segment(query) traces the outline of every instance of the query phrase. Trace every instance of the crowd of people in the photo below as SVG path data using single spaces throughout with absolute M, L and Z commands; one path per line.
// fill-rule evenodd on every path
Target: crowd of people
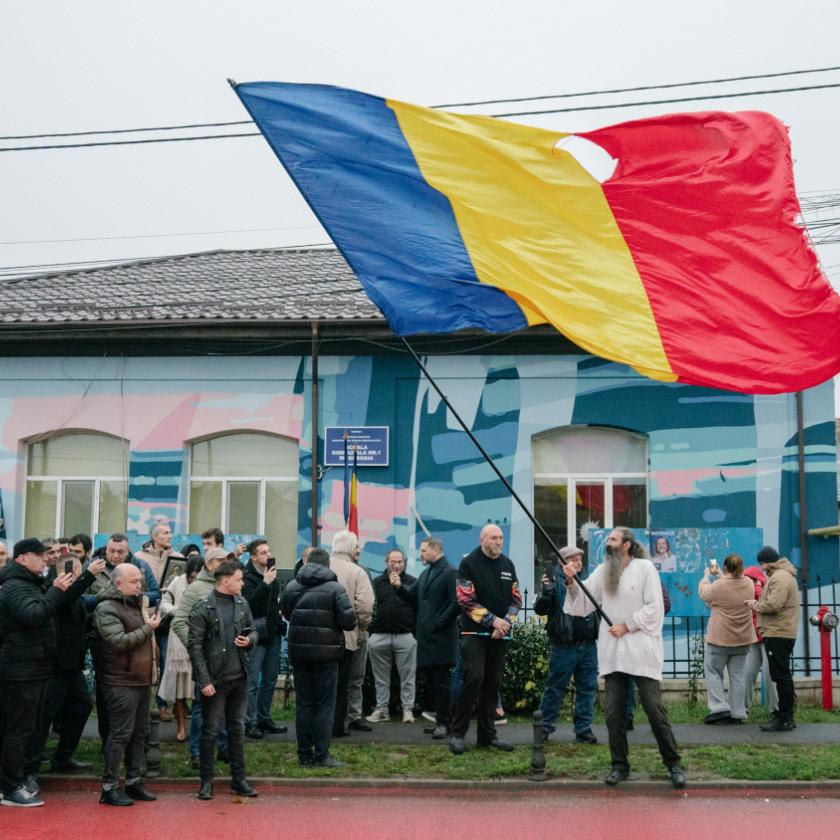
M 220 529 L 205 530 L 201 544 L 173 550 L 170 526 L 158 524 L 143 549 L 133 554 L 125 534 L 114 533 L 97 552 L 86 534 L 46 543 L 31 537 L 15 543 L 11 559 L 0 542 L 0 784 L 3 806 L 42 806 L 38 778 L 51 728 L 59 732 L 50 767 L 62 773 L 91 768 L 74 756 L 95 700 L 104 763 L 100 803 L 117 807 L 155 800 L 142 779 L 151 705 L 157 705 L 161 720 L 174 720 L 177 741 L 186 743 L 200 779 L 198 799 L 212 800 L 216 759 L 230 764 L 231 791 L 246 798 L 258 795 L 247 779 L 244 743 L 287 730 L 270 716 L 285 635 L 294 681 L 297 754 L 301 767 L 341 767 L 330 751 L 331 741 L 391 720 L 393 707 L 406 725 L 415 723 L 417 673 L 423 674 L 425 733 L 457 755 L 464 753 L 471 720 L 476 719 L 476 749 L 511 751 L 514 746 L 498 737 L 501 681 L 521 598 L 514 564 L 504 553 L 503 532 L 490 523 L 481 530 L 478 546 L 455 566 L 447 561 L 442 540 L 429 535 L 419 547 L 423 570 L 417 579 L 405 571 L 405 554 L 397 548 L 386 554 L 384 573 L 374 578 L 358 563 L 361 547 L 352 531 L 337 532 L 330 549 L 305 548 L 290 582 L 282 587 L 268 541 L 259 538 L 228 553 Z M 629 777 L 628 734 L 637 690 L 674 788 L 685 787 L 686 778 L 661 694 L 664 616 L 669 606 L 657 569 L 631 531 L 617 527 L 607 538 L 604 562 L 582 580 L 582 551 L 574 545 L 561 548 L 555 567 L 544 575 L 534 611 L 544 618 L 552 652 L 541 707 L 544 736 L 551 737 L 564 696 L 574 680 L 573 728 L 578 743 L 597 743 L 592 727 L 598 675 L 602 677 L 611 766 L 605 782 L 612 787 Z M 747 716 L 758 671 L 764 666 L 776 691 L 767 698 L 775 712 L 763 731 L 792 730 L 794 695 L 790 661 L 800 611 L 795 567 L 767 546 L 748 570 L 736 553 L 706 569 L 698 591 L 711 610 L 704 656 L 710 724 L 742 723 Z M 376 692 L 373 712 L 363 716 L 363 682 L 369 664 Z M 399 696 L 392 698 L 392 668 L 396 668 Z

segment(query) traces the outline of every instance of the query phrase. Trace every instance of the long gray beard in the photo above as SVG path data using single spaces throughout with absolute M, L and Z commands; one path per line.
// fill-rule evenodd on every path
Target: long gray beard
M 604 587 L 608 594 L 615 595 L 617 591 L 623 570 L 621 557 L 618 553 L 614 553 L 607 549 L 605 556 L 605 560 L 606 570 Z

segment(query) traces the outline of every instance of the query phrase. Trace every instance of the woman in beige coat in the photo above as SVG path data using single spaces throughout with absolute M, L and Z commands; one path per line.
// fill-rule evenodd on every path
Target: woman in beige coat
M 704 659 L 704 666 L 709 712 L 705 719 L 706 724 L 743 723 L 747 716 L 745 701 L 745 684 L 747 655 L 751 645 L 757 641 L 752 619 L 752 611 L 746 602 L 753 596 L 754 589 L 752 581 L 743 575 L 743 561 L 739 554 L 730 554 L 723 561 L 723 576 L 716 564 L 705 570 L 706 574 L 699 584 L 699 596 L 711 607 L 711 615 L 708 623 Z M 724 689 L 724 670 L 729 674 L 729 694 L 728 701 Z

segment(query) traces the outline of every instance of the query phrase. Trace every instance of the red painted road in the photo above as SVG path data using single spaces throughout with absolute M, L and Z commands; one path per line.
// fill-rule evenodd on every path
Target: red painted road
M 568 838 L 575 840 L 618 838 L 625 840 L 723 840 L 730 839 L 793 840 L 831 835 L 840 823 L 840 799 L 821 796 L 818 790 L 789 796 L 778 791 L 674 792 L 664 789 L 660 796 L 618 791 L 515 793 L 509 796 L 489 790 L 463 791 L 371 790 L 270 788 L 256 800 L 239 800 L 220 788 L 213 802 L 199 802 L 190 789 L 162 791 L 156 803 L 138 803 L 129 808 L 111 808 L 97 804 L 97 790 L 87 782 L 84 790 L 46 788 L 44 807 L 35 809 L 0 808 L 0 839 L 5 840 L 198 840 L 250 840 L 275 837 L 290 840 L 448 840 L 486 836 L 514 840 Z

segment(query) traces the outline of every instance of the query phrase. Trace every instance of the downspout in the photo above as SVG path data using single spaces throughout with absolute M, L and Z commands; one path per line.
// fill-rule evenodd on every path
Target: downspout
M 811 675 L 810 658 L 809 605 L 808 591 L 809 583 L 808 524 L 808 510 L 807 505 L 804 426 L 803 393 L 799 390 L 796 395 L 798 470 L 799 475 L 800 541 L 800 570 L 803 581 L 802 616 L 805 668 L 806 677 Z
M 319 501 L 318 478 L 319 473 L 318 454 L 319 406 L 318 340 L 318 327 L 317 322 L 313 320 L 311 324 L 312 345 L 311 356 L 311 374 L 312 378 L 311 387 L 311 486 L 311 546 L 317 546 L 319 541 L 318 529 L 319 513 Z

